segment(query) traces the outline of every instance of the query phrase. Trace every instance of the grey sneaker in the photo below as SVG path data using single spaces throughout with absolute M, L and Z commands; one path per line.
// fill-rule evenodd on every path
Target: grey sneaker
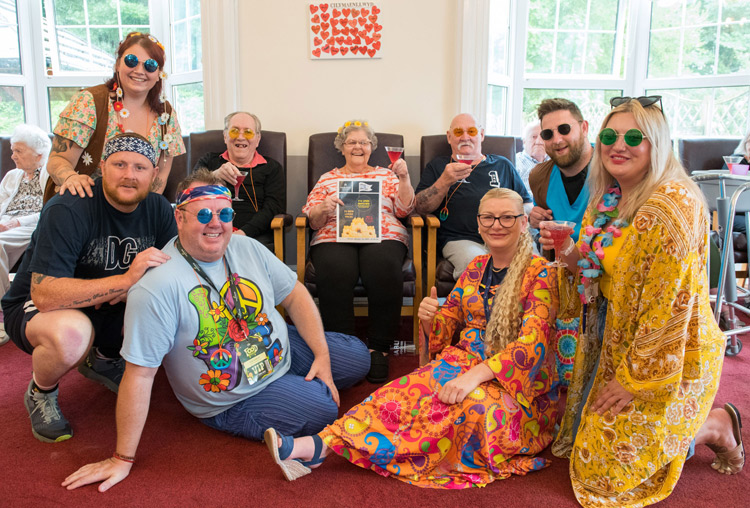
M 115 393 L 118 393 L 119 385 L 123 375 L 125 366 L 125 362 L 122 358 L 114 359 L 103 359 L 97 357 L 95 349 L 92 348 L 84 360 L 78 367 L 78 371 L 86 377 L 102 384 Z
M 62 415 L 57 401 L 58 393 L 57 389 L 49 393 L 44 393 L 34 389 L 32 379 L 24 396 L 24 401 L 31 420 L 32 432 L 37 439 L 43 442 L 52 443 L 64 441 L 72 437 L 73 433 L 68 420 Z

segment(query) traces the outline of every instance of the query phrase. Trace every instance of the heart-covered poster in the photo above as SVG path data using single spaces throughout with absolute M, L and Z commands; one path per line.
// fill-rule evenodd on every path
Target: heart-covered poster
M 369 2 L 335 2 L 309 4 L 310 34 L 310 50 L 311 59 L 369 58 L 379 58 L 381 46 L 381 33 L 383 26 L 378 22 L 381 10 L 375 3 Z

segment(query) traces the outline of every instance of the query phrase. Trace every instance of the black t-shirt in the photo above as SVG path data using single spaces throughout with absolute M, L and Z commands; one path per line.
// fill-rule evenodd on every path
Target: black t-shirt
M 572 205 L 577 199 L 586 182 L 589 166 L 588 164 L 578 173 L 570 177 L 565 176 L 560 170 L 560 174 L 569 202 Z
M 278 162 L 268 157 L 264 157 L 267 163 L 257 165 L 253 168 L 241 167 L 237 169 L 248 171 L 248 175 L 239 190 L 239 196 L 244 201 L 233 201 L 232 206 L 236 212 L 236 216 L 233 222 L 234 226 L 242 230 L 248 236 L 256 238 L 260 235 L 271 231 L 271 222 L 274 216 L 285 212 L 285 200 L 286 184 L 283 169 Z M 207 153 L 196 164 L 193 170 L 204 167 L 213 172 L 228 161 L 219 153 Z M 230 190 L 234 198 L 234 186 L 225 183 Z
M 454 183 L 433 213 L 437 215 L 445 205 L 447 197 L 448 218 L 441 221 L 437 234 L 438 249 L 442 249 L 447 242 L 457 240 L 470 240 L 480 243 L 484 243 L 478 232 L 477 217 L 479 202 L 486 192 L 493 188 L 507 188 L 516 191 L 522 198 L 524 203 L 530 203 L 532 199 L 523 181 L 511 162 L 505 157 L 489 154 L 486 159 L 475 167 L 464 184 Z M 428 163 L 423 172 L 416 191 L 418 193 L 432 186 L 443 173 L 451 158 L 447 156 L 441 156 Z
M 69 193 L 54 196 L 43 208 L 37 228 L 32 235 L 31 240 L 11 287 L 1 301 L 4 309 L 23 304 L 30 296 L 31 273 L 38 273 L 59 278 L 97 279 L 125 273 L 137 254 L 153 246 L 161 248 L 178 233 L 171 207 L 164 196 L 151 192 L 132 213 L 119 212 L 107 202 L 102 189 L 101 179 L 97 179 L 93 188 L 93 198 L 73 196 Z M 107 312 L 112 306 L 105 305 L 100 308 Z

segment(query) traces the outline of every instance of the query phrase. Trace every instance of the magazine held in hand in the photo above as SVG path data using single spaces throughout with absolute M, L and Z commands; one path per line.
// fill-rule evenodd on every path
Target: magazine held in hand
M 337 242 L 370 243 L 381 243 L 380 213 L 381 207 L 381 181 L 377 179 L 347 179 L 338 182 L 338 197 L 345 205 L 337 205 Z

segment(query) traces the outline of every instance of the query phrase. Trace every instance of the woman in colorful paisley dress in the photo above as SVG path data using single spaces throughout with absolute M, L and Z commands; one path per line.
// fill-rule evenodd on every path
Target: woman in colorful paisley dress
M 493 189 L 484 196 L 479 206 L 478 229 L 491 253 L 473 259 L 440 309 L 433 288 L 431 297 L 424 299 L 419 308 L 422 337 L 429 334 L 429 352 L 437 355 L 436 359 L 412 372 L 383 386 L 319 434 L 295 439 L 278 435 L 273 428 L 266 431 L 266 444 L 289 481 L 310 472 L 331 451 L 359 466 L 421 487 L 455 489 L 486 485 L 496 480 L 546 467 L 545 459 L 533 457 L 551 443 L 557 412 L 558 384 L 552 340 L 557 303 L 556 275 L 548 270 L 545 260 L 533 254 L 521 197 L 510 189 Z M 456 346 L 449 345 L 456 331 L 461 331 Z
M 674 489 L 685 462 L 697 444 L 706 444 L 717 453 L 712 468 L 729 475 L 739 472 L 744 464 L 739 411 L 731 404 L 711 410 L 721 372 L 725 339 L 711 314 L 707 273 L 708 219 L 702 194 L 673 155 L 668 125 L 660 106 L 660 96 L 633 99 L 616 97 L 611 102 L 614 108 L 604 119 L 589 173 L 591 201 L 583 222 L 576 250 L 571 239 L 565 241 L 569 252 L 563 257 L 569 268 L 560 277 L 560 315 L 580 315 L 582 323 L 564 420 L 552 449 L 556 455 L 570 457 L 570 474 L 575 495 L 582 506 L 646 506 L 666 498 Z M 542 227 L 542 244 L 552 246 L 548 230 Z M 579 265 L 576 277 L 569 269 Z

